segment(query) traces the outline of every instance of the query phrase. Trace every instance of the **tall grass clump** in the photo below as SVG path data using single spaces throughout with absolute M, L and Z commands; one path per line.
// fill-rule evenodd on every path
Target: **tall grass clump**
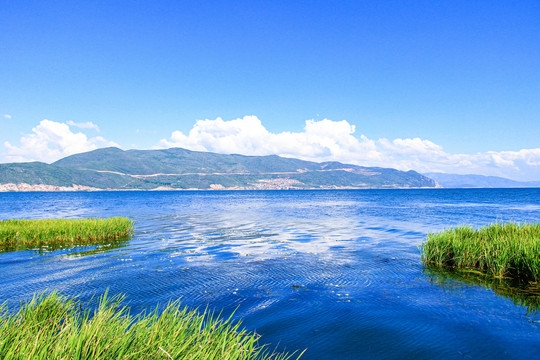
M 54 359 L 58 360 L 143 359 L 188 359 L 192 360 L 207 359 L 289 359 L 290 355 L 269 353 L 264 346 L 259 346 L 257 341 L 259 336 L 241 329 L 239 323 L 235 323 L 228 319 L 221 319 L 207 312 L 201 313 L 181 308 L 178 302 L 171 303 L 161 312 L 157 309 L 149 313 L 131 316 L 128 308 L 121 305 L 122 297 L 109 297 L 105 293 L 95 311 L 83 310 L 79 302 L 54 293 L 37 295 L 16 313 L 9 315 L 5 305 L 0 310 L 0 359 Z
M 477 230 L 470 227 L 458 227 L 434 234 L 428 234 L 427 239 L 422 246 L 422 260 L 425 265 L 435 265 L 449 268 L 475 270 L 500 278 L 509 278 L 521 281 L 540 281 L 540 224 L 536 223 L 530 224 L 522 224 L 510 223 L 504 224 L 496 223 Z
M 119 217 L 104 219 L 83 219 L 79 220 L 69 219 L 21 220 L 8 220 L 0 221 L 0 251 L 24 250 L 25 249 L 45 247 L 54 248 L 66 247 L 80 245 L 90 245 L 112 240 L 117 240 L 126 238 L 132 235 L 133 231 L 133 222 L 127 218 Z

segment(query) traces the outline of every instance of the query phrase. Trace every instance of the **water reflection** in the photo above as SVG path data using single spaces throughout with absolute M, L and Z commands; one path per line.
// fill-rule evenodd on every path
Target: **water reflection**
M 67 243 L 55 243 L 44 245 L 46 244 L 35 246 L 27 246 L 19 245 L 11 247 L 0 247 L 0 253 L 18 251 L 31 251 L 40 254 L 44 254 L 55 251 L 62 250 L 68 251 L 68 256 L 86 256 L 100 253 L 126 246 L 133 236 L 126 236 L 124 237 L 119 237 L 112 239 L 107 239 L 95 242 L 89 245 L 86 244 L 82 245 L 74 245 Z
M 129 236 L 116 239 L 112 241 L 110 239 L 107 243 L 98 244 L 94 246 L 89 246 L 79 247 L 73 248 L 74 251 L 66 254 L 66 257 L 81 257 L 94 255 L 101 254 L 113 250 L 122 248 L 127 246 L 132 237 Z
M 415 222 L 382 222 L 377 219 L 358 218 L 343 212 L 332 216 L 321 213 L 306 214 L 299 210 L 290 213 L 282 214 L 274 208 L 265 207 L 254 211 L 245 212 L 240 209 L 194 215 L 168 214 L 153 217 L 147 225 L 136 222 L 134 247 L 140 250 L 159 251 L 168 253 L 173 257 L 189 256 L 189 261 L 199 261 L 205 263 L 213 259 L 220 260 L 238 257 L 245 257 L 250 261 L 259 261 L 301 254 L 316 254 L 319 258 L 332 259 L 339 261 L 352 261 L 354 256 L 347 259 L 343 255 L 365 248 L 373 248 L 382 243 L 390 244 L 396 241 L 417 244 L 424 234 L 417 230 Z M 285 208 L 292 205 L 284 203 Z
M 527 314 L 536 314 L 540 308 L 540 284 L 535 282 L 521 283 L 504 278 L 495 278 L 477 271 L 457 270 L 452 270 L 437 266 L 429 266 L 424 268 L 424 273 L 429 279 L 431 283 L 450 291 L 454 291 L 465 286 L 479 286 L 491 290 L 496 294 L 511 301 L 518 306 L 524 306 L 527 310 Z

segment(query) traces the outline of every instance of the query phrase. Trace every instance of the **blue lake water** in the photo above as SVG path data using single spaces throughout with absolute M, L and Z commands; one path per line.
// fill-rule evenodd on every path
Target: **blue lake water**
M 540 317 L 489 289 L 456 281 L 442 286 L 432 281 L 422 268 L 419 247 L 428 233 L 459 225 L 483 226 L 497 221 L 536 222 L 540 221 L 540 189 L 425 189 L 417 190 L 292 191 L 33 193 L 0 193 L 0 219 L 19 218 L 76 218 L 126 216 L 136 221 L 132 240 L 115 247 L 84 247 L 46 252 L 24 251 L 0 254 L 0 301 L 14 307 L 37 292 L 55 289 L 66 295 L 78 295 L 83 302 L 106 291 L 125 294 L 129 306 L 136 312 L 180 298 L 183 304 L 194 307 L 222 310 L 225 317 L 236 310 L 234 317 L 242 320 L 245 327 L 262 335 L 261 341 L 281 350 L 308 349 L 302 359 L 515 359 L 538 358 L 540 351 Z

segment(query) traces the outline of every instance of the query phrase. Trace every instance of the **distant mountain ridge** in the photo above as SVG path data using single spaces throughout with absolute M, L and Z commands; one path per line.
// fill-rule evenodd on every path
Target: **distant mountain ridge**
M 402 188 L 437 187 L 433 180 L 414 171 L 406 172 L 388 168 L 366 167 L 336 162 L 325 162 L 319 163 L 274 155 L 260 156 L 231 155 L 194 151 L 178 148 L 159 150 L 123 150 L 111 147 L 69 156 L 50 164 L 37 162 L 0 164 L 0 184 L 23 183 L 34 185 L 42 184 L 62 187 L 76 185 L 104 189 L 120 190 L 127 189 L 145 190 L 160 189 L 302 189 L 313 188 L 317 189 L 340 188 Z
M 472 174 L 466 175 L 451 174 L 432 172 L 429 173 L 422 174 L 434 180 L 444 188 L 509 188 L 532 187 L 540 187 L 540 181 L 531 181 L 525 182 L 517 181 L 501 177 L 494 176 L 474 175 Z

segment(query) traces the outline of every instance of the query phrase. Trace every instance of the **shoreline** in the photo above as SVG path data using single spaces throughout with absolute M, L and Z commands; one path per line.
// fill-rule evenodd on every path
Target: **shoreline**
M 290 186 L 278 187 L 280 186 L 264 188 L 259 186 L 247 187 L 224 187 L 218 184 L 213 184 L 208 188 L 204 189 L 200 188 L 192 188 L 184 189 L 169 187 L 159 187 L 151 189 L 128 189 L 106 188 L 106 189 L 74 184 L 70 187 L 42 184 L 32 185 L 25 183 L 9 183 L 7 184 L 0 184 L 0 193 L 15 192 L 89 192 L 112 191 L 246 191 L 269 190 L 359 190 L 392 189 L 440 189 L 443 187 L 402 187 L 396 186 L 374 187 L 329 186 L 327 187 L 294 187 Z

